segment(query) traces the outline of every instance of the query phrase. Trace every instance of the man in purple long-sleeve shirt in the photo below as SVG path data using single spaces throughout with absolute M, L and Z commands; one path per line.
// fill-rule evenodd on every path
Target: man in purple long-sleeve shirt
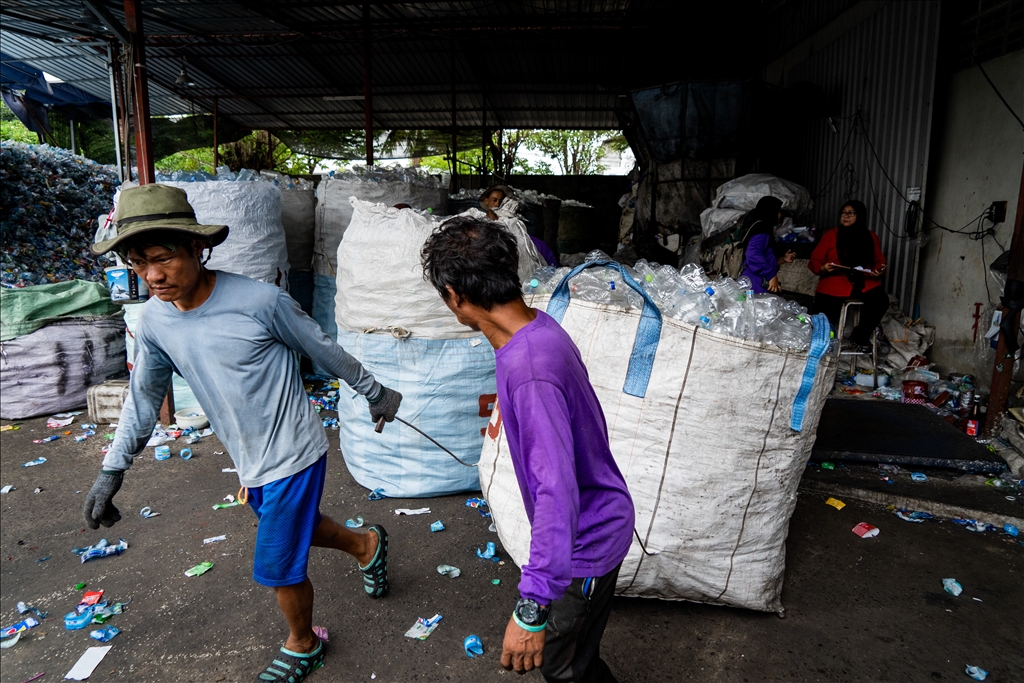
M 461 323 L 482 332 L 496 350 L 498 404 L 522 497 L 533 529 L 529 562 L 523 566 L 519 600 L 506 629 L 501 664 L 520 673 L 540 667 L 546 681 L 615 682 L 615 678 L 599 655 L 600 641 L 609 616 L 618 570 L 630 547 L 635 512 L 626 484 L 611 455 L 604 415 L 578 350 L 566 332 L 549 316 L 526 305 L 521 296 L 515 238 L 496 224 L 461 216 L 447 222 L 426 241 L 422 253 L 426 278 L 433 284 Z

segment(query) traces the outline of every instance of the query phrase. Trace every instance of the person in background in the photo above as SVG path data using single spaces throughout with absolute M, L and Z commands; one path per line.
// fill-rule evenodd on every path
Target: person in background
M 490 187 L 481 195 L 480 204 L 485 210 L 489 219 L 495 221 L 513 217 L 521 219 L 516 213 L 518 209 L 518 203 L 512 196 L 512 192 L 507 186 L 498 184 Z M 548 266 L 558 266 L 558 262 L 554 254 L 544 241 L 530 234 L 531 240 Z
M 781 288 L 778 278 L 779 267 L 783 262 L 792 263 L 796 255 L 795 251 L 789 250 L 781 257 L 775 256 L 777 247 L 774 230 L 781 220 L 782 201 L 772 196 L 765 196 L 760 198 L 756 206 L 745 218 L 741 233 L 746 244 L 742 274 L 750 279 L 754 293 L 779 292 Z
M 858 200 L 849 200 L 841 208 L 839 226 L 825 233 L 810 257 L 809 267 L 812 272 L 820 276 L 811 312 L 825 314 L 834 328 L 838 328 L 842 305 L 852 299 L 862 301 L 859 324 L 851 332 L 851 343 L 862 352 L 870 351 L 872 334 L 889 307 L 889 299 L 882 285 L 881 277 L 886 267 L 886 261 L 876 234 L 868 229 L 866 206 Z
M 513 235 L 490 222 L 464 216 L 448 220 L 427 239 L 421 251 L 425 278 L 431 282 L 460 323 L 483 333 L 495 350 L 498 401 L 494 409 L 505 430 L 512 462 L 532 531 L 529 562 L 523 566 L 518 601 L 506 629 L 500 664 L 521 674 L 539 667 L 547 682 L 613 683 L 615 679 L 598 652 L 609 614 L 618 572 L 633 540 L 634 508 L 628 489 L 612 455 L 604 414 L 576 345 L 556 321 L 543 312 L 527 306 L 520 292 L 517 243 Z
M 96 481 L 86 497 L 84 515 L 89 528 L 109 527 L 122 518 L 112 501 L 133 461 L 147 445 L 174 371 L 186 379 L 236 467 L 246 500 L 259 520 L 253 559 L 253 580 L 273 589 L 290 631 L 287 640 L 255 680 L 298 682 L 323 664 L 325 645 L 312 629 L 314 589 L 306 573 L 310 546 L 338 549 L 358 560 L 364 591 L 373 599 L 388 593 L 387 559 L 388 535 L 381 525 L 370 526 L 367 533 L 356 533 L 322 514 L 319 509 L 326 475 L 328 442 L 323 427 L 305 394 L 296 354 L 305 355 L 368 399 L 370 420 L 393 421 L 403 396 L 381 385 L 359 362 L 330 339 L 287 293 L 275 286 L 235 274 L 207 269 L 203 257 L 227 238 L 229 226 L 199 224 L 183 190 L 155 183 L 123 190 L 116 212 L 117 237 L 92 245 L 95 255 L 115 250 L 149 287 L 152 297 L 142 307 L 136 334 L 136 354 L 128 395 L 118 421 L 119 426 Z

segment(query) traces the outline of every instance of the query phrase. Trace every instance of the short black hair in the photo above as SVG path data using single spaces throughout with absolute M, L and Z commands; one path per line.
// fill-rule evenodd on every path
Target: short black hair
M 516 238 L 498 223 L 465 216 L 458 216 L 443 223 L 425 242 L 421 252 L 425 280 L 431 283 L 445 300 L 449 299 L 448 286 L 461 298 L 486 310 L 491 310 L 493 306 L 510 302 L 521 296 L 521 285 L 518 273 L 519 258 Z
M 178 230 L 148 230 L 130 238 L 126 238 L 118 247 L 118 255 L 123 261 L 128 262 L 128 257 L 131 251 L 135 250 L 140 254 L 147 249 L 154 246 L 162 246 L 175 253 L 180 248 L 191 254 L 195 253 L 193 242 L 199 241 L 204 243 L 204 250 L 209 247 L 209 241 L 199 236 Z

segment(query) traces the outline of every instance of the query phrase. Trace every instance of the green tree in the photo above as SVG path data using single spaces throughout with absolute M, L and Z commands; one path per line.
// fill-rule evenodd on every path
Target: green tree
M 562 174 L 571 175 L 587 175 L 598 174 L 607 169 L 599 162 L 605 157 L 604 143 L 621 144 L 616 138 L 622 137 L 617 131 L 561 130 L 538 130 L 530 133 L 524 141 L 526 148 L 539 152 L 556 161 Z
M 30 144 L 39 144 L 38 135 L 28 130 L 8 107 L 4 104 L 0 109 L 0 139 L 9 140 Z

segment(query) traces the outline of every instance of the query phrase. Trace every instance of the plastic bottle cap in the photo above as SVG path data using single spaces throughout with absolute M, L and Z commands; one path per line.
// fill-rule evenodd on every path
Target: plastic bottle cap
M 705 289 L 705 293 L 709 295 L 709 296 L 713 296 L 715 294 L 715 290 L 711 287 L 710 286 Z
M 609 282 L 611 291 L 612 290 L 615 290 L 615 281 L 614 280 Z
M 653 275 L 649 274 L 647 274 L 645 278 L 646 282 L 650 283 L 651 282 L 654 280 Z
M 535 279 L 531 279 L 529 283 L 532 288 L 536 288 L 539 287 L 539 283 L 538 279 L 534 278 Z

